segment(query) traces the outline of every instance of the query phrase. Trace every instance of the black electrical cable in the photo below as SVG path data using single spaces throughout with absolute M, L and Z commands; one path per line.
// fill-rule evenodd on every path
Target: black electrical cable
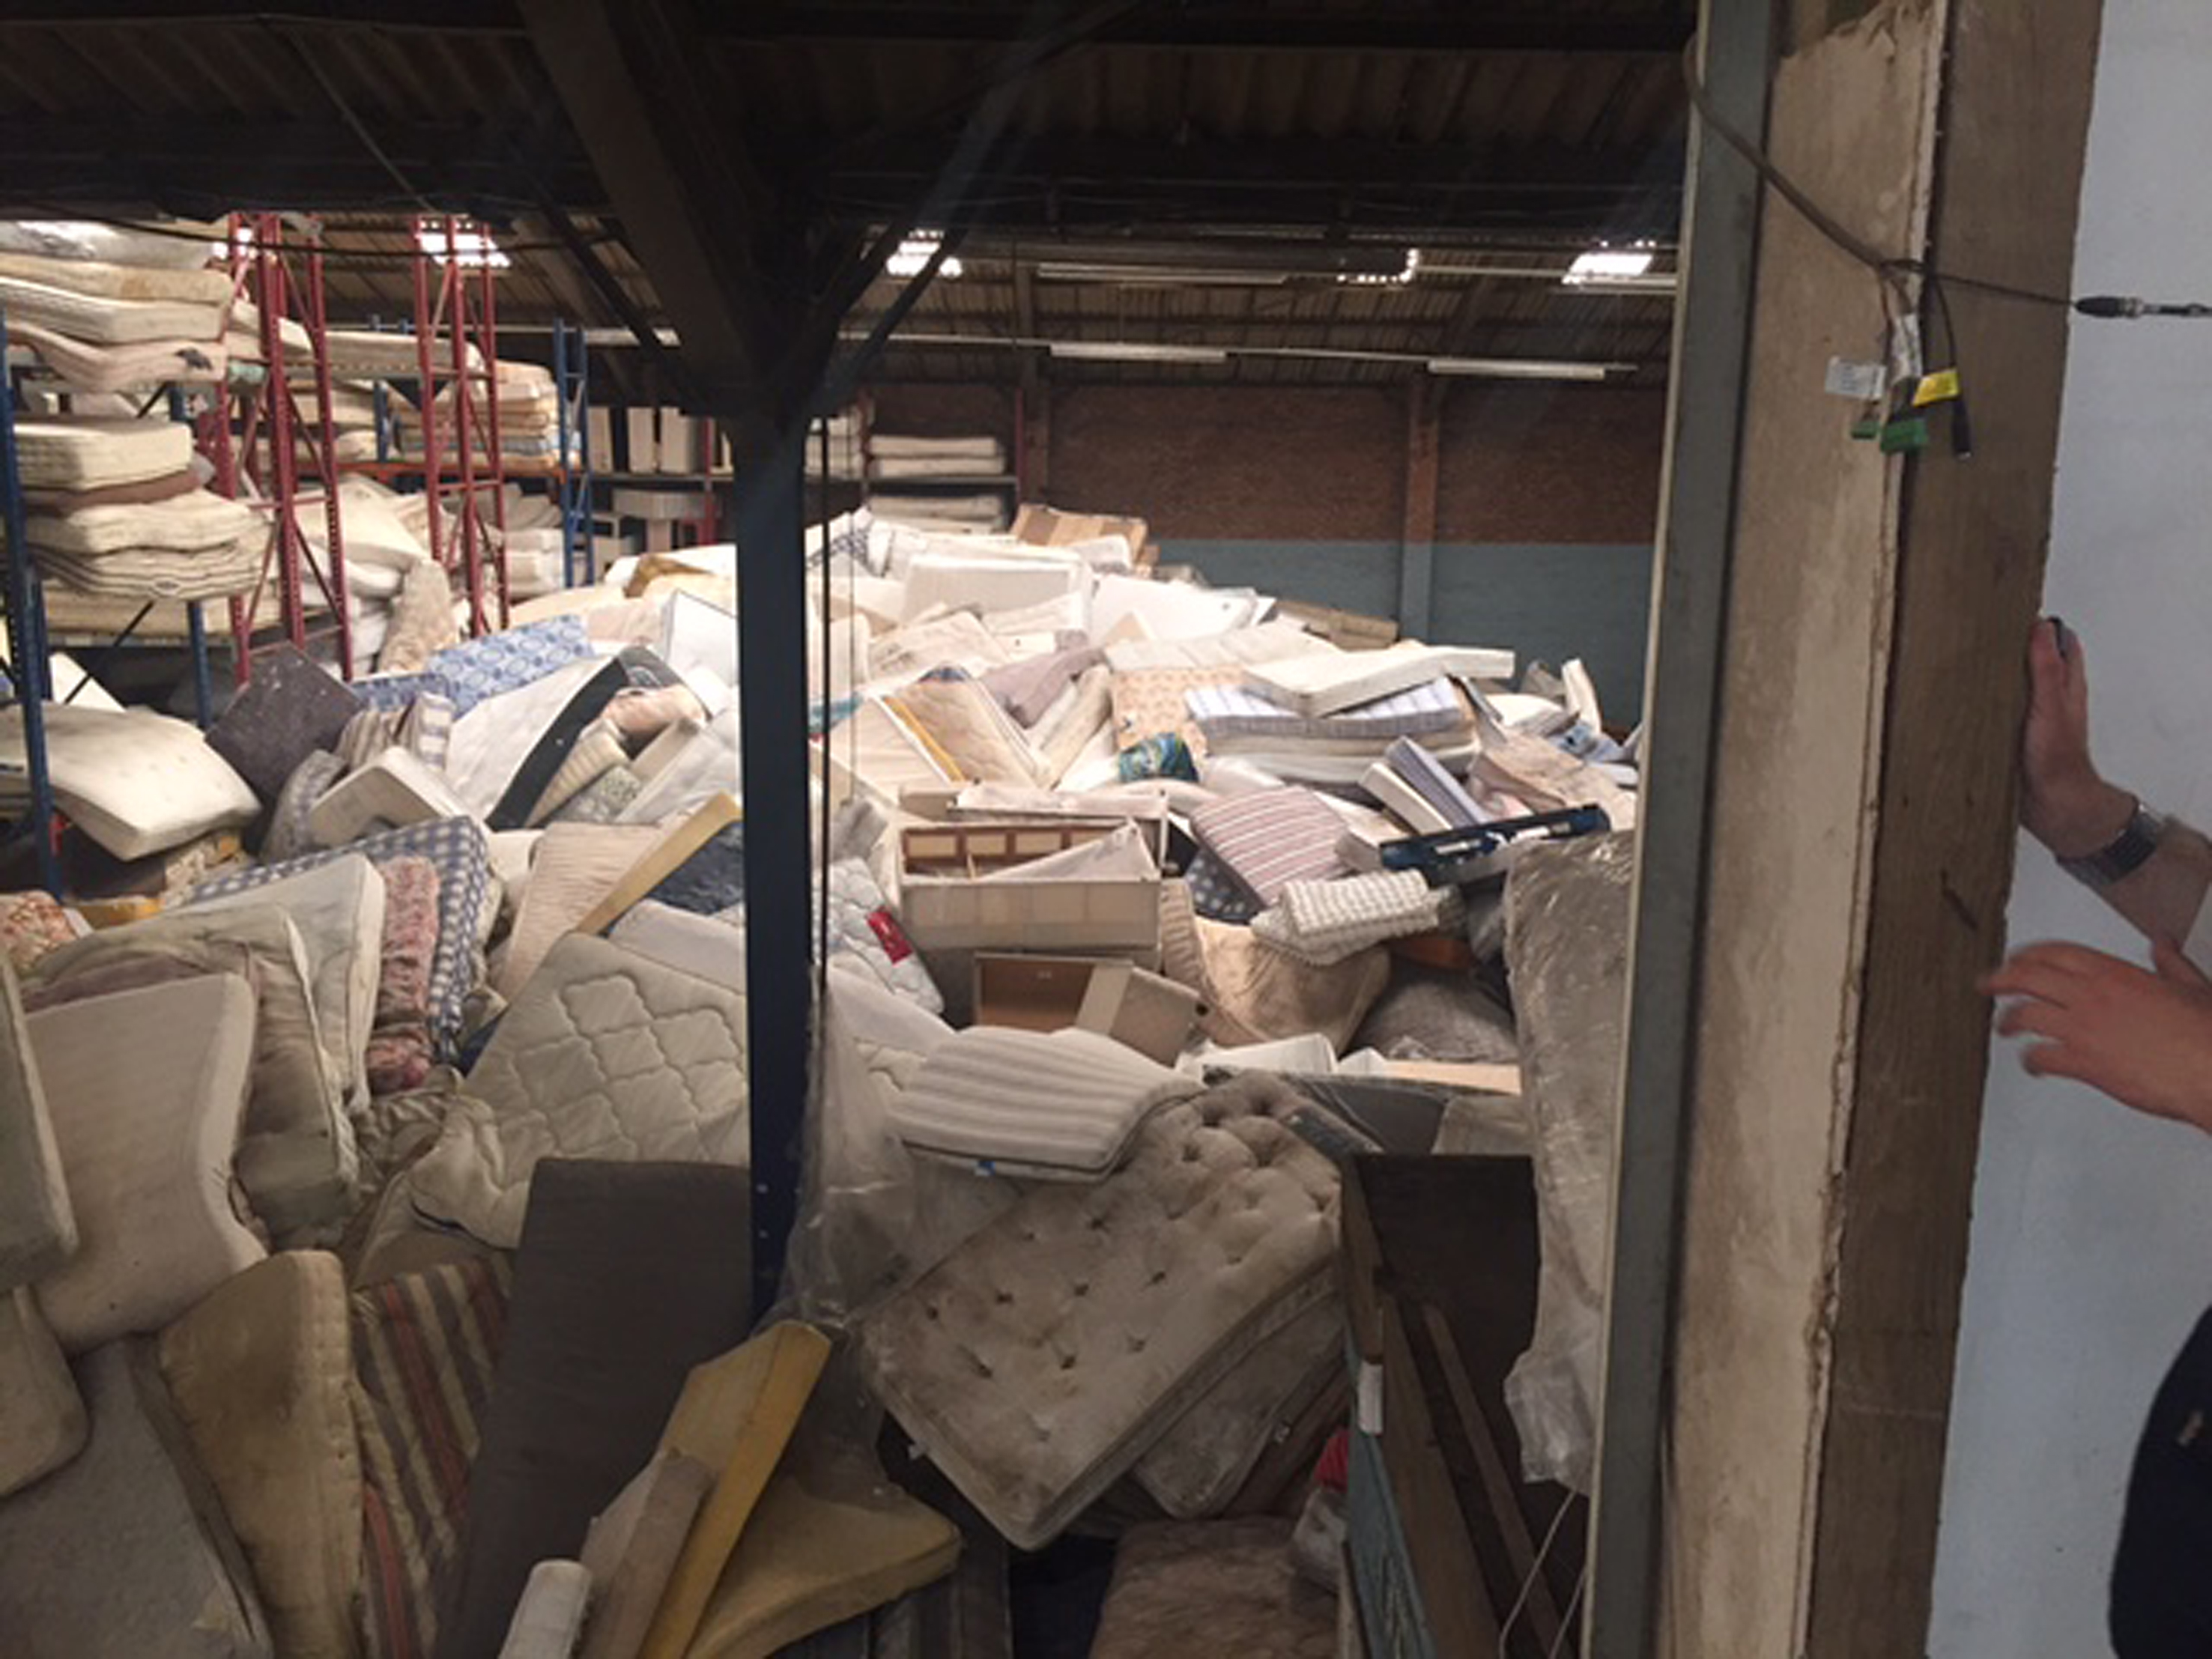
M 2133 296 L 2099 295 L 2075 297 L 1942 269 L 1929 258 L 1887 254 L 1843 224 L 1718 111 L 1695 66 L 1695 41 L 1684 52 L 1684 75 L 1689 97 L 1698 118 L 1746 161 L 1824 238 L 1887 282 L 1916 276 L 1935 286 L 1939 304 L 1943 304 L 1942 288 L 1946 285 L 2101 319 L 2130 320 L 2147 317 L 2212 319 L 2212 303 L 2157 303 Z

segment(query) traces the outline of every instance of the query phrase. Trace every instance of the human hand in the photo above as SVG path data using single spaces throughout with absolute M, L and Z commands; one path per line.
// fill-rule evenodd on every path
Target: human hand
M 2155 973 L 2080 945 L 2042 944 L 2023 948 L 1981 983 L 1984 994 L 2012 1000 L 1997 1023 L 1999 1034 L 2039 1038 L 2024 1050 L 2021 1064 L 2030 1074 L 2077 1079 L 2143 1113 L 2190 1123 L 2212 1133 L 2212 980 L 2209 980 L 2168 941 L 2154 944 Z
M 2112 842 L 2124 829 L 2134 809 L 2134 798 L 2101 780 L 2091 758 L 2088 737 L 2088 691 L 2083 649 L 2079 636 L 2066 632 L 2063 651 L 2060 645 L 2061 623 L 2044 617 L 2032 629 L 2028 653 L 2031 698 L 2022 744 L 2023 794 L 2021 817 L 2026 828 L 2051 851 L 2061 858 L 2088 855 Z

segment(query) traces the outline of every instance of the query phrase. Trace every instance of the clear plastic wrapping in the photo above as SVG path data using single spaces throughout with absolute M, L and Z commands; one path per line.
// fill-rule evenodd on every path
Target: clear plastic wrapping
M 1517 864 L 1506 886 L 1507 953 L 1520 1034 L 1524 1099 L 1530 1124 L 1542 1246 L 1538 1312 L 1534 1340 L 1507 1381 L 1507 1397 L 1522 1438 L 1524 1474 L 1589 1492 L 1591 1480 L 1615 1163 L 1616 1101 L 1624 1054 L 1633 864 L 1633 836 L 1616 834 L 1534 848 Z

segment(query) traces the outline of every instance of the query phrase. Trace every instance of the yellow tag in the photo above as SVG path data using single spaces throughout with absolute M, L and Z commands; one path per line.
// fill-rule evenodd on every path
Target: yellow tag
M 1927 374 L 1920 380 L 1914 398 L 1914 407 L 1923 407 L 1940 402 L 1957 399 L 1961 394 L 1960 378 L 1957 369 L 1945 369 Z

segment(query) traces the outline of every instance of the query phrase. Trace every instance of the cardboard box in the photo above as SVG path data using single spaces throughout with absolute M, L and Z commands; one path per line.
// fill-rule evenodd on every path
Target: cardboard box
M 650 407 L 629 407 L 624 411 L 625 448 L 619 470 L 633 472 L 652 472 L 659 469 L 659 452 L 655 410 Z
M 924 950 L 1044 950 L 1142 954 L 1158 959 L 1161 878 L 1155 875 L 1024 881 L 986 880 L 988 875 L 1102 838 L 1120 827 L 1120 819 L 1050 823 L 969 823 L 908 827 L 901 835 L 901 908 L 907 931 Z
M 1016 539 L 1033 545 L 1059 546 L 1116 534 L 1129 541 L 1133 567 L 1142 569 L 1151 562 L 1157 551 L 1148 545 L 1148 522 L 1140 518 L 1066 513 L 1040 503 L 1024 503 L 1018 510 L 1010 532 Z
M 1042 1031 L 1076 1028 L 1109 1036 L 1164 1065 L 1172 1065 L 1188 1043 L 1202 1007 L 1196 992 L 1123 958 L 977 953 L 974 962 L 974 1023 Z
M 671 406 L 663 406 L 659 412 L 659 471 L 672 474 L 691 474 L 705 471 L 705 457 L 698 419 Z

